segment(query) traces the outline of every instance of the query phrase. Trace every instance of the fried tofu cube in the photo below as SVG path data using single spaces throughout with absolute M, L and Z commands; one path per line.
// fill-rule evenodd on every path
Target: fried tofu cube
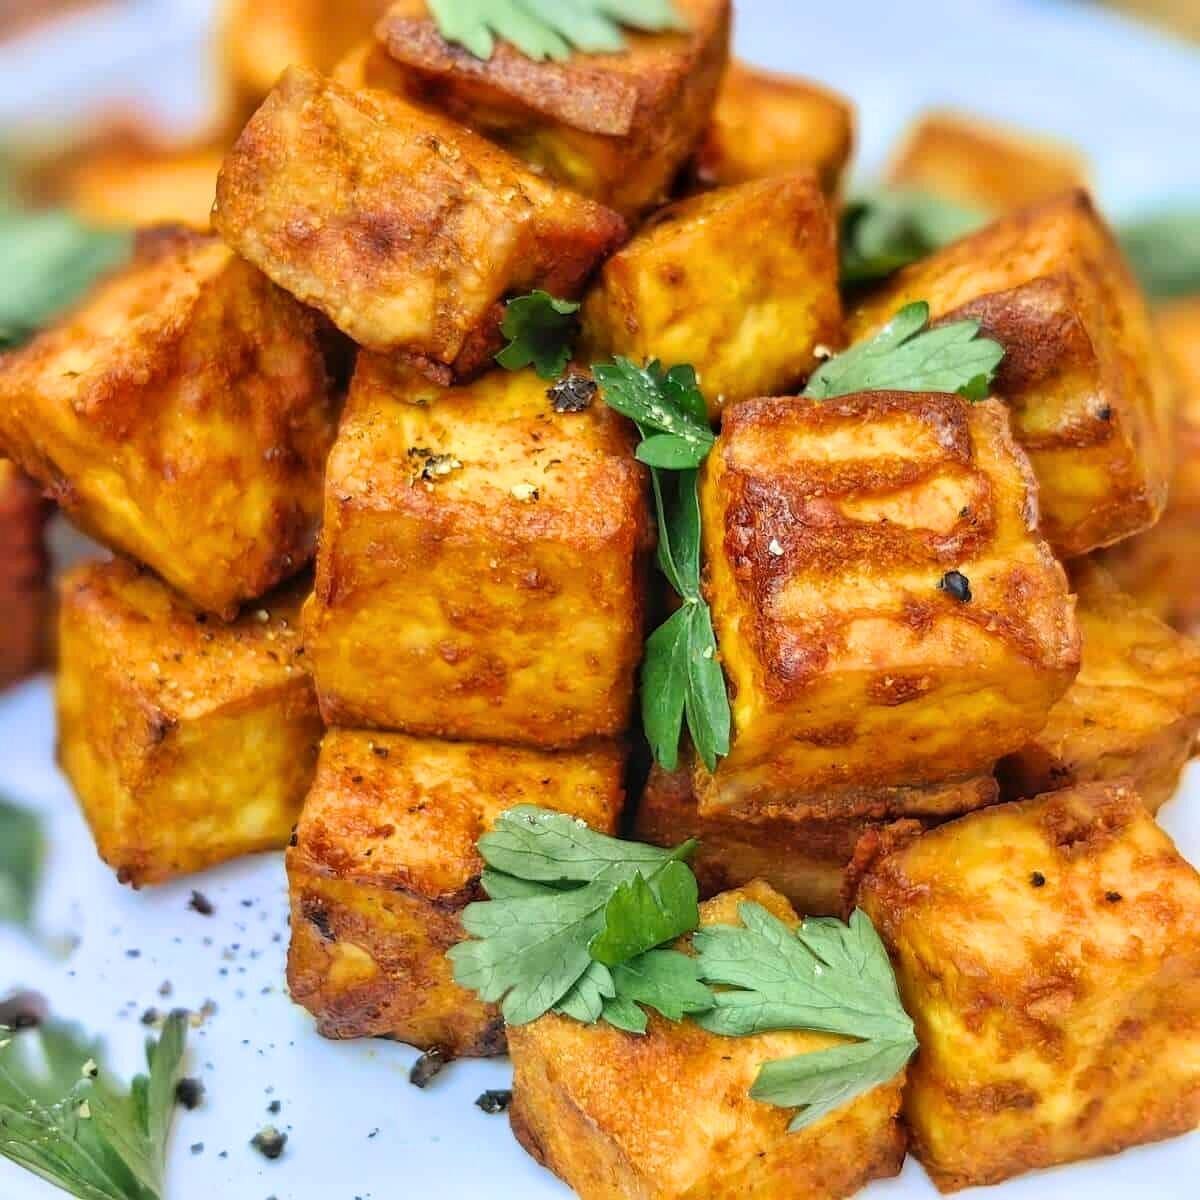
M 37 487 L 9 461 L 0 458 L 0 613 L 4 614 L 0 628 L 0 689 L 29 675 L 41 665 L 46 648 L 46 629 L 50 607 L 48 591 L 48 562 L 44 536 L 48 508 Z
M 1004 407 L 993 400 L 974 405 L 954 395 L 875 392 L 822 401 L 783 397 L 745 402 L 726 411 L 720 436 L 701 477 L 701 501 L 708 598 L 731 697 L 733 744 L 700 796 L 701 812 L 826 790 L 916 787 L 988 773 L 995 759 L 1027 743 L 1075 676 L 1079 661 L 1078 633 L 1065 574 L 1036 530 L 1035 491 L 1027 460 L 1012 440 Z
M 605 834 L 616 831 L 623 803 L 624 751 L 613 743 L 562 754 L 473 743 L 426 740 L 400 735 L 331 730 L 322 745 L 317 774 L 286 861 L 293 913 L 287 977 L 292 998 L 316 1016 L 320 1033 L 331 1038 L 386 1036 L 452 1056 L 484 1056 L 504 1053 L 504 1024 L 498 1009 L 455 984 L 446 951 L 465 937 L 460 914 L 469 902 L 483 898 L 477 840 L 504 810 L 526 803 L 568 812 Z
M 688 363 L 696 368 L 714 420 L 724 406 L 747 398 L 788 393 L 819 364 L 818 350 L 841 345 L 842 325 L 836 228 L 832 212 L 814 176 L 808 171 L 713 191 L 684 201 L 660 213 L 625 248 L 608 261 L 586 303 L 583 317 L 585 353 L 594 361 L 618 353 L 640 362 L 657 358 L 668 365 Z
M 873 336 L 904 304 L 925 300 L 936 322 L 973 318 L 1007 350 L 995 382 L 995 393 L 1009 405 L 1016 437 L 1030 456 L 1038 481 L 1043 532 L 1060 557 L 1074 557 L 1128 537 L 1153 524 L 1163 512 L 1171 467 L 1170 432 L 1172 401 L 1170 382 L 1155 345 L 1146 306 L 1112 236 L 1084 192 L 1072 192 L 1035 207 L 1017 212 L 901 271 L 865 301 L 848 319 L 851 342 Z
M 925 113 L 910 130 L 887 173 L 888 182 L 898 187 L 937 196 L 965 205 L 998 214 L 1036 204 L 1070 189 L 1087 187 L 1089 172 L 1086 162 L 1072 147 L 951 110 Z
M 503 146 L 545 175 L 632 218 L 663 201 L 708 124 L 729 55 L 731 0 L 675 0 L 686 28 L 661 34 L 626 30 L 626 49 L 621 53 L 574 53 L 564 61 L 534 62 L 504 41 L 487 60 L 478 59 L 442 39 L 425 0 L 399 0 L 380 23 L 376 32 L 406 90 Z M 377 85 L 391 87 L 389 66 L 382 63 Z
M 581 196 L 540 179 L 510 155 L 448 119 L 381 90 L 351 91 L 309 70 L 290 69 L 247 126 L 226 159 L 218 185 L 214 224 L 233 248 L 293 295 L 325 313 L 342 331 L 367 349 L 406 355 L 443 382 L 478 372 L 500 347 L 504 296 L 541 287 L 559 298 L 577 297 L 593 267 L 625 239 L 626 227 L 620 216 Z
M 988 775 L 966 782 L 920 789 L 885 789 L 857 796 L 843 808 L 826 793 L 812 798 L 787 796 L 735 814 L 704 815 L 698 805 L 692 762 L 686 762 L 673 772 L 654 765 L 635 814 L 634 836 L 638 840 L 665 847 L 675 847 L 694 837 L 700 843 L 690 862 L 705 897 L 761 880 L 775 888 L 803 915 L 846 916 L 852 864 L 862 838 L 911 811 L 924 814 L 912 824 L 917 831 L 936 822 L 930 811 L 954 817 L 996 801 L 996 781 Z
M 315 318 L 211 236 L 164 231 L 143 237 L 132 264 L 103 281 L 78 308 L 24 347 L 0 359 L 0 446 L 56 500 L 72 521 L 102 542 L 147 564 L 200 608 L 232 618 L 241 602 L 261 595 L 302 568 L 314 552 L 324 461 L 333 440 L 337 403 L 326 369 Z
M 579 413 L 557 413 L 536 373 L 495 371 L 469 386 L 444 390 L 378 356 L 361 355 L 327 474 L 326 510 L 313 600 L 306 611 L 306 640 L 324 714 L 330 725 L 395 729 L 424 736 L 490 740 L 553 748 L 624 731 L 631 715 L 636 668 L 642 653 L 645 568 L 652 539 L 644 469 L 633 459 L 632 427 L 600 402 Z
M 1093 784 L 986 810 L 942 827 L 881 858 L 867 874 L 858 897 L 890 950 L 906 1008 L 916 1023 L 921 1052 L 909 1070 L 904 1113 L 917 1155 L 942 1191 L 996 1183 L 1032 1169 L 1118 1152 L 1127 1147 L 1189 1132 L 1200 1123 L 1200 878 L 1128 787 Z
M 1050 713 L 1048 724 L 1027 746 L 1001 763 L 1000 774 L 1007 799 L 1028 797 L 1082 783 L 1128 779 L 1153 813 L 1176 792 L 1183 768 L 1193 754 L 1200 725 L 1200 646 L 1169 628 L 1119 590 L 1109 574 L 1088 562 L 1072 571 L 1072 583 L 1078 594 L 1078 616 L 1082 639 L 1082 667 L 1075 682 Z
M 645 1036 L 630 1035 L 604 1023 L 588 1026 L 554 1013 L 508 1031 L 514 1078 L 511 1118 L 515 1135 L 529 1153 L 558 1176 L 584 1200 L 775 1200 L 787 1196 L 832 1200 L 849 1197 L 872 1180 L 897 1175 L 904 1159 L 905 1136 L 898 1119 L 904 1072 L 799 1132 L 787 1132 L 793 1112 L 751 1099 L 749 1092 L 764 1062 L 816 1052 L 844 1042 L 837 1036 L 797 1031 L 730 1039 L 711 1034 L 691 1022 L 672 1023 L 652 1013 Z M 740 903 L 756 901 L 792 927 L 799 921 L 787 901 L 761 882 L 707 901 L 701 908 L 701 925 L 738 924 Z
M 1177 406 L 1174 427 L 1175 470 L 1166 511 L 1157 525 L 1105 554 L 1103 560 L 1123 588 L 1146 607 L 1184 633 L 1200 634 L 1200 298 L 1189 298 L 1172 303 L 1156 314 L 1155 324 L 1175 386 Z
M 153 576 L 122 560 L 76 567 L 61 580 L 57 690 L 59 762 L 76 792 L 102 858 L 133 886 L 158 883 L 246 854 L 285 846 L 313 776 L 322 727 L 312 685 L 303 665 L 298 618 L 304 585 L 297 583 L 260 601 L 262 606 L 225 625 L 196 612 Z
M 735 60 L 725 73 L 710 125 L 696 159 L 697 181 L 704 186 L 727 186 L 808 168 L 815 171 L 826 193 L 832 197 L 839 193 L 843 175 L 853 150 L 855 131 L 854 107 L 848 99 L 811 81 L 757 69 Z

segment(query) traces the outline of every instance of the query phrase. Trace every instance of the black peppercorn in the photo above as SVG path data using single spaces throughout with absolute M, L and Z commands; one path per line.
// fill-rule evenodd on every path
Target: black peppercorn
M 1036 871 L 1031 874 L 1030 881 L 1033 887 L 1038 888 L 1045 886 L 1046 882 L 1046 877 L 1040 871 Z
M 938 583 L 939 590 L 943 591 L 961 603 L 969 603 L 972 599 L 972 594 L 968 578 L 963 573 L 953 570 L 946 573 Z

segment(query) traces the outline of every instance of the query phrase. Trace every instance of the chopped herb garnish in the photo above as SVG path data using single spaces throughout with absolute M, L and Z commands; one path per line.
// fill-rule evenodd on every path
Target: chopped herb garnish
M 510 343 L 496 355 L 496 361 L 507 370 L 516 371 L 532 366 L 543 379 L 554 380 L 563 372 L 571 358 L 573 344 L 579 330 L 579 303 L 557 299 L 543 291 L 539 290 L 508 301 L 501 330 Z
M 541 0 L 429 0 L 429 8 L 443 39 L 462 46 L 479 59 L 491 59 L 497 37 L 506 41 L 532 60 L 566 60 L 574 50 L 590 53 L 617 52 L 625 47 L 621 26 L 654 32 L 687 28 L 672 0 L 573 0 L 569 3 L 546 3 Z
M 474 1104 L 488 1115 L 496 1115 L 505 1112 L 511 1104 L 512 1098 L 512 1090 L 487 1090 L 477 1097 Z
M 250 1143 L 252 1147 L 269 1160 L 276 1160 L 282 1156 L 288 1140 L 288 1135 L 280 1131 L 272 1125 L 268 1125 L 255 1134 Z
M 707 408 L 693 368 L 681 365 L 665 372 L 656 361 L 643 368 L 621 358 L 592 368 L 608 405 L 636 422 L 643 439 L 636 456 L 651 467 L 659 528 L 658 565 L 684 603 L 647 641 L 641 681 L 643 724 L 656 761 L 669 771 L 677 767 L 679 742 L 685 718 L 695 748 L 710 771 L 730 749 L 731 713 L 710 611 L 701 590 L 700 515 L 697 470 L 716 442 L 707 422 Z
M 1004 348 L 993 340 L 979 337 L 979 322 L 967 319 L 928 330 L 929 305 L 920 300 L 904 307 L 872 339 L 855 345 L 824 363 L 812 376 L 803 395 L 820 400 L 866 391 L 895 391 L 957 393 L 973 401 L 986 398 L 996 370 L 1004 356 Z
M 454 471 L 462 468 L 462 463 L 451 454 L 437 453 L 426 447 L 410 447 L 407 452 L 411 472 L 410 483 L 415 486 L 419 482 L 431 483 L 450 474 Z
M 28 926 L 31 922 L 43 854 L 43 846 L 40 822 L 32 812 L 0 800 L 0 922 Z
M 448 1064 L 449 1060 L 444 1050 L 440 1047 L 435 1046 L 423 1053 L 416 1061 L 410 1071 L 409 1082 L 414 1086 L 420 1089 L 427 1087 L 442 1071 Z
M 206 1093 L 204 1085 L 200 1080 L 193 1077 L 187 1077 L 180 1079 L 176 1089 L 176 1101 L 188 1111 L 196 1110 L 203 1101 Z
M 573 372 L 560 379 L 547 392 L 554 411 L 559 414 L 578 413 L 586 410 L 591 406 L 598 391 L 598 384 L 588 376 Z
M 972 601 L 972 594 L 968 577 L 959 571 L 953 570 L 944 574 L 938 584 L 938 589 L 946 593 L 959 602 L 964 604 Z
M 169 1017 L 159 1038 L 147 1043 L 148 1074 L 137 1076 L 127 1090 L 101 1064 L 100 1048 L 72 1027 L 53 1022 L 44 1023 L 37 1033 L 24 1033 L 0 1041 L 0 1154 L 83 1200 L 161 1200 L 166 1146 L 174 1111 L 186 1037 L 187 1015 L 177 1012 Z
M 189 899 L 188 908 L 202 916 L 211 916 L 215 913 L 215 908 L 209 899 L 201 892 L 193 890 Z

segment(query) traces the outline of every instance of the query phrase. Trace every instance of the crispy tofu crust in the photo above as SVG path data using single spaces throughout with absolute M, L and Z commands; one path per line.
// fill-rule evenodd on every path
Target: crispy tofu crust
M 29 675 L 41 665 L 46 649 L 46 630 L 50 608 L 48 589 L 48 563 L 44 535 L 49 509 L 38 488 L 9 461 L 0 458 L 0 614 L 0 689 Z
M 232 618 L 241 602 L 261 595 L 302 568 L 314 552 L 324 460 L 333 441 L 337 402 L 327 374 L 315 318 L 211 236 L 166 230 L 142 236 L 134 262 L 102 282 L 78 308 L 24 347 L 0 358 L 0 447 L 45 488 L 75 523 L 106 544 L 147 564 L 200 608 Z
M 197 614 L 157 579 L 122 560 L 74 568 L 61 579 L 57 691 L 59 763 L 76 791 L 102 857 L 124 882 L 137 886 L 162 882 L 248 853 L 284 847 L 311 780 L 322 729 L 312 685 L 304 669 L 298 623 L 303 581 L 278 592 L 230 625 Z
M 867 875 L 858 898 L 889 947 L 906 1007 L 915 1020 L 921 1049 L 909 1072 L 904 1114 L 919 1158 L 942 1191 L 996 1183 L 1032 1169 L 1089 1158 L 1190 1131 L 1200 1123 L 1200 879 L 1129 788 L 1094 784 L 976 813 L 933 831 L 883 857 Z
M 478 59 L 442 38 L 424 0 L 399 0 L 377 26 L 377 35 L 406 91 L 500 144 L 542 173 L 632 218 L 666 199 L 677 174 L 703 134 L 710 117 L 728 56 L 731 20 L 731 0 L 676 0 L 687 31 L 655 34 L 626 31 L 626 50 L 615 54 L 573 53 L 565 62 L 535 62 L 502 41 L 488 61 Z M 395 86 L 387 64 L 375 63 L 374 86 Z
M 1011 215 L 899 272 L 848 318 L 851 342 L 870 337 L 905 304 L 924 299 L 935 322 L 973 318 L 1008 351 L 997 375 L 995 393 L 1009 405 L 1016 437 L 1030 456 L 1039 485 L 1043 532 L 1060 557 L 1073 557 L 1116 542 L 1152 525 L 1163 512 L 1171 468 L 1170 433 L 1172 402 L 1169 377 L 1156 350 L 1146 306 L 1112 236 L 1084 191 L 1075 191 Z
M 291 68 L 246 127 L 223 164 L 213 222 L 231 246 L 286 290 L 324 313 L 352 339 L 371 350 L 404 354 L 444 382 L 478 373 L 502 344 L 499 328 L 505 294 L 541 288 L 563 298 L 577 297 L 594 266 L 625 239 L 626 226 L 617 214 L 533 174 L 511 156 L 447 118 L 380 90 L 352 91 L 307 69 Z
M 606 1024 L 588 1026 L 552 1013 L 508 1032 L 515 1079 L 511 1119 L 515 1135 L 528 1152 L 586 1200 L 773 1200 L 789 1195 L 831 1200 L 850 1196 L 873 1179 L 897 1175 L 904 1157 L 905 1136 L 897 1118 L 904 1073 L 804 1130 L 789 1134 L 786 1129 L 793 1113 L 752 1100 L 748 1092 L 764 1062 L 818 1051 L 842 1043 L 839 1037 L 805 1032 L 776 1033 L 732 1040 L 709 1034 L 692 1022 L 671 1023 L 652 1013 L 645 1036 L 628 1035 Z M 753 899 L 793 926 L 798 919 L 786 901 L 761 882 L 704 903 L 700 924 L 737 924 L 739 903 Z
M 1065 574 L 1036 530 L 1036 493 L 1026 457 L 1011 439 L 1004 407 L 993 400 L 974 405 L 954 396 L 879 392 L 818 401 L 784 397 L 746 402 L 725 411 L 721 435 L 702 472 L 701 495 L 708 598 L 732 700 L 733 746 L 700 796 L 701 812 L 825 791 L 913 788 L 987 773 L 996 758 L 1025 744 L 1079 670 L 1079 641 Z M 952 570 L 967 576 L 971 597 L 965 604 L 940 586 Z
M 724 75 L 709 128 L 694 164 L 698 183 L 703 186 L 727 186 L 804 169 L 815 171 L 827 195 L 837 196 L 855 141 L 855 117 L 852 103 L 838 93 L 801 78 L 759 70 L 735 60 Z
M 536 373 L 496 371 L 467 387 L 445 390 L 381 358 L 363 354 L 358 364 L 339 437 L 328 464 L 326 507 L 314 598 L 306 614 L 306 639 L 325 717 L 333 725 L 395 729 L 428 736 L 491 740 L 554 748 L 624 731 L 631 715 L 636 668 L 642 653 L 645 572 L 652 540 L 645 471 L 633 458 L 632 426 L 598 401 L 583 413 L 556 413 Z
M 622 810 L 624 750 L 612 743 L 562 755 L 470 743 L 448 743 L 396 735 L 330 730 L 323 742 L 317 775 L 287 858 L 292 908 L 292 936 L 288 964 L 290 995 L 317 1018 L 319 1032 L 330 1038 L 389 1036 L 425 1049 L 436 1047 L 453 1056 L 483 1056 L 504 1053 L 504 1027 L 498 1009 L 455 984 L 446 951 L 465 937 L 459 914 L 469 902 L 486 898 L 479 885 L 483 865 L 475 846 L 501 812 L 520 804 L 535 804 L 572 813 L 603 832 L 615 832 Z
M 1089 186 L 1089 171 L 1083 156 L 1067 145 L 953 111 L 930 111 L 915 121 L 886 173 L 889 184 L 922 192 L 999 214 L 1042 202 L 1070 189 Z
M 1175 472 L 1166 511 L 1157 525 L 1105 554 L 1103 561 L 1124 589 L 1143 605 L 1184 633 L 1200 634 L 1200 298 L 1190 298 L 1170 304 L 1156 314 L 1155 323 L 1174 383 L 1177 406 L 1174 429 Z
M 1175 794 L 1183 767 L 1193 754 L 1200 723 L 1200 646 L 1172 630 L 1119 590 L 1107 572 L 1085 561 L 1072 571 L 1072 584 L 1079 596 L 1078 616 L 1082 637 L 1082 665 L 1078 678 L 1051 711 L 1047 725 L 1023 750 L 1003 761 L 999 770 L 1006 798 L 1027 797 L 1088 782 L 1129 779 L 1152 813 Z
M 724 406 L 748 398 L 791 392 L 819 363 L 817 350 L 840 347 L 843 338 L 836 228 L 831 210 L 812 172 L 803 172 L 749 183 L 688 199 L 657 214 L 625 248 L 608 261 L 584 308 L 584 343 L 589 362 L 618 353 L 639 362 L 656 358 L 667 364 L 688 363 L 696 368 L 714 421 Z
M 930 809 L 947 818 L 994 802 L 998 795 L 995 780 L 988 776 L 962 783 L 921 789 L 886 789 L 849 798 L 849 815 L 837 811 L 828 792 L 818 797 L 787 797 L 730 814 L 705 815 L 698 804 L 694 765 L 690 758 L 672 773 L 654 765 L 637 809 L 633 835 L 638 841 L 674 848 L 693 837 L 700 845 L 690 862 L 705 898 L 760 879 L 778 891 L 803 915 L 846 916 L 851 865 L 863 835 L 888 825 L 907 810 L 927 812 L 911 826 L 918 831 L 937 822 Z

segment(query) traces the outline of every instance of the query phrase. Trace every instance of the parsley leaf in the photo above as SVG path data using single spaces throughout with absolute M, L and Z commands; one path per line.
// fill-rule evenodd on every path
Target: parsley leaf
M 902 391 L 959 393 L 974 401 L 985 398 L 996 370 L 1004 356 L 1004 348 L 993 340 L 979 337 L 979 322 L 967 319 L 928 330 L 929 306 L 921 300 L 903 307 L 877 335 L 826 361 L 811 377 L 803 395 L 816 399 L 825 399 L 865 391 Z
M 713 1003 L 713 993 L 698 977 L 698 963 L 694 957 L 672 950 L 652 950 L 612 969 L 612 975 L 616 997 L 605 1004 L 602 1015 L 609 1023 L 633 1033 L 644 1033 L 647 1026 L 645 1013 L 639 1005 L 655 1009 L 670 1021 L 681 1021 L 684 1017 L 709 1010 Z
M 83 1200 L 161 1200 L 166 1148 L 182 1066 L 186 1037 L 186 1015 L 178 1012 L 170 1015 L 158 1040 L 147 1042 L 148 1074 L 136 1076 L 128 1091 L 95 1065 L 101 1059 L 99 1047 L 70 1026 L 50 1023 L 36 1033 L 22 1033 L 0 1043 L 0 1154 Z
M 831 919 L 807 919 L 794 931 L 759 904 L 747 902 L 738 908 L 742 926 L 714 926 L 697 931 L 693 940 L 701 980 L 724 987 L 714 994 L 714 1008 L 696 1018 L 710 1032 L 733 1037 L 789 1029 L 808 1029 L 860 1039 L 855 1043 L 764 1066 L 751 1094 L 768 1103 L 801 1109 L 790 1128 L 799 1129 L 840 1105 L 892 1078 L 917 1048 L 913 1025 L 902 1005 L 887 953 L 867 915 L 856 909 L 848 924 Z
M 33 813 L 0 800 L 0 922 L 29 926 L 32 919 L 34 902 L 43 854 L 43 844 L 39 820 Z
M 641 367 L 619 356 L 612 362 L 591 368 L 609 406 L 636 422 L 643 438 L 636 457 L 651 467 L 659 530 L 658 565 L 684 605 L 649 637 L 643 662 L 641 688 L 643 723 L 656 762 L 671 771 L 678 765 L 678 745 L 685 719 L 695 747 L 710 771 L 715 768 L 718 757 L 729 754 L 731 713 L 710 612 L 701 590 L 701 523 L 697 471 L 716 443 L 708 423 L 707 408 L 692 366 L 676 366 L 665 372 L 657 361 Z
M 683 861 L 695 847 L 687 842 L 674 851 L 620 840 L 597 833 L 569 815 L 521 805 L 500 815 L 493 831 L 480 839 L 479 849 L 488 867 L 482 879 L 490 900 L 468 906 L 463 915 L 464 928 L 473 937 L 449 950 L 456 981 L 490 1002 L 499 1002 L 509 1024 L 524 1024 L 555 1008 L 585 1022 L 600 1019 L 606 1002 L 620 997 L 611 969 L 693 929 L 698 921 L 696 881 Z
M 1125 224 L 1120 228 L 1118 236 L 1125 254 L 1142 286 L 1151 297 L 1165 299 L 1200 292 L 1200 210 L 1176 210 Z
M 840 240 L 842 258 L 841 273 L 844 284 L 863 284 L 883 279 L 901 268 L 974 231 L 987 222 L 989 214 L 983 210 L 960 205 L 933 195 L 909 190 L 880 188 L 853 198 L 843 210 Z
M 618 52 L 625 46 L 621 25 L 648 31 L 680 30 L 686 27 L 672 0 L 429 0 L 429 8 L 444 39 L 462 46 L 478 58 L 486 60 L 493 56 L 496 37 L 503 38 L 532 60 L 565 60 L 574 49 L 589 53 Z
M 570 361 L 573 343 L 578 331 L 579 303 L 556 299 L 544 291 L 538 290 L 507 302 L 501 330 L 510 343 L 495 356 L 498 363 L 507 370 L 517 371 L 532 365 L 542 379 L 556 380 Z
M 131 234 L 89 228 L 64 211 L 0 214 L 0 277 L 4 282 L 0 292 L 0 350 L 12 348 L 27 340 L 44 324 L 78 299 L 99 276 L 127 259 L 132 249 Z

